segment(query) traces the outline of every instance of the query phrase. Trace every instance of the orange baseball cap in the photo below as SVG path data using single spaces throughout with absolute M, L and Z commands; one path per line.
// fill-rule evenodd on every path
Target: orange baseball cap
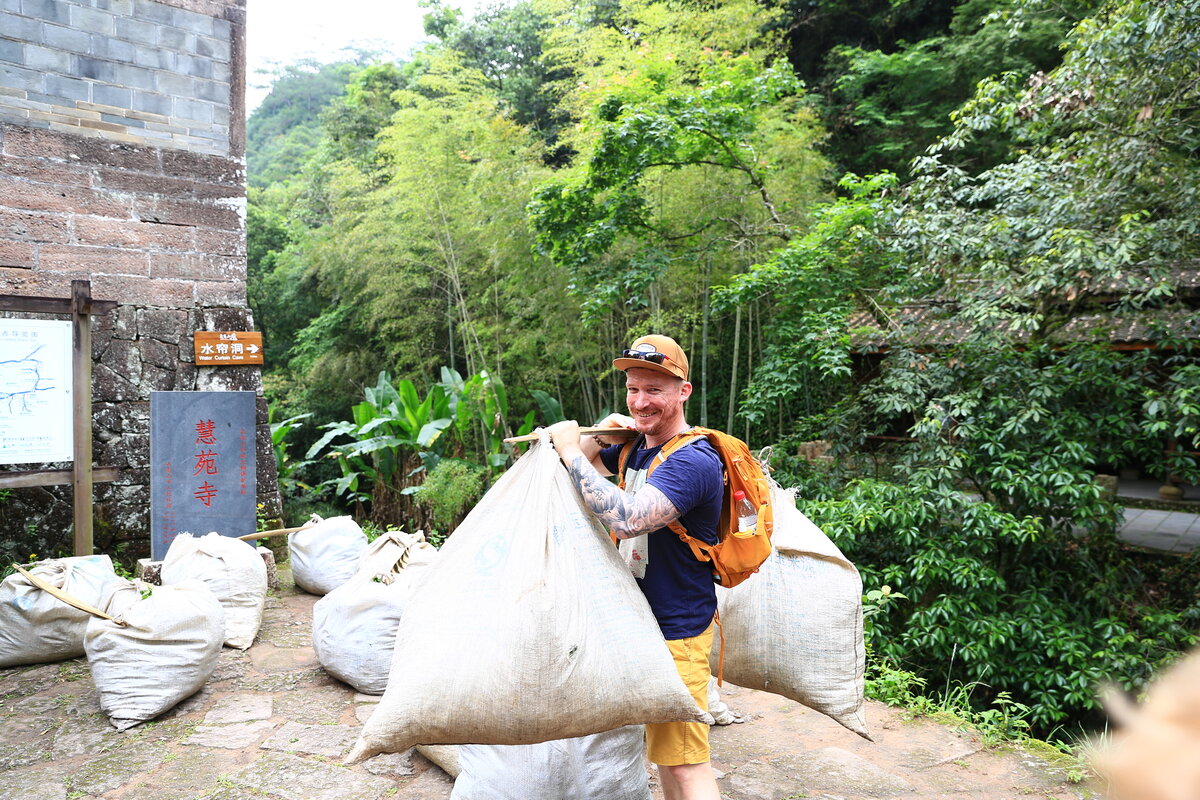
M 648 335 L 638 338 L 629 349 L 623 351 L 621 356 L 612 362 L 615 368 L 623 371 L 633 368 L 644 368 L 664 373 L 684 380 L 688 379 L 688 360 L 683 350 L 675 340 L 667 336 L 659 335 Z

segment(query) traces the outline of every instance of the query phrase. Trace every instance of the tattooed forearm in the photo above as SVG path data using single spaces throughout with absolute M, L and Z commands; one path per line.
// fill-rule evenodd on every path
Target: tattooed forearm
M 570 463 L 567 469 L 578 485 L 585 503 L 618 538 L 630 538 L 659 529 L 680 517 L 677 509 L 661 491 L 650 485 L 643 486 L 636 496 L 629 495 L 600 475 L 584 456 L 580 455 Z

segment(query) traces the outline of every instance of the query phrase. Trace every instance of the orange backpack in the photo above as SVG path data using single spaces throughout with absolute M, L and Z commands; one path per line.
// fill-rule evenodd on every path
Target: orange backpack
M 689 547 L 698 560 L 711 563 L 714 581 L 726 588 L 734 587 L 756 572 L 772 551 L 773 512 L 770 500 L 770 490 L 765 471 L 744 442 L 733 436 L 709 428 L 693 427 L 668 441 L 647 467 L 647 476 L 676 450 L 705 437 L 723 461 L 725 494 L 718 530 L 718 544 L 712 545 L 688 535 L 685 528 L 676 520 L 668 525 Z M 751 533 L 739 532 L 733 493 L 739 490 L 745 492 L 745 497 L 757 511 L 755 530 Z M 619 460 L 618 473 L 621 489 L 625 484 L 625 469 L 630 453 L 645 440 L 640 436 L 622 448 Z

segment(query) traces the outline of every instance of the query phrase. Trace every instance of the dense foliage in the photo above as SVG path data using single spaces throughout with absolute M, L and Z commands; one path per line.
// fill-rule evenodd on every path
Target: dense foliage
M 521 0 L 468 18 L 442 2 L 429 5 L 428 32 L 438 40 L 403 64 L 334 65 L 287 78 L 340 79 L 345 88 L 316 114 L 283 102 L 255 111 L 252 159 L 260 158 L 248 214 L 251 306 L 265 335 L 281 469 L 297 499 L 317 493 L 376 522 L 449 530 L 512 455 L 502 436 L 568 416 L 590 421 L 623 404 L 622 384 L 608 362 L 634 336 L 654 329 L 675 335 L 693 357 L 689 418 L 777 449 L 780 475 L 804 487 L 805 508 L 861 567 L 868 588 L 899 591 L 871 620 L 874 657 L 913 671 L 930 686 L 967 685 L 978 702 L 1025 703 L 1039 728 L 1096 720 L 1094 687 L 1103 678 L 1134 688 L 1196 638 L 1200 573 L 1197 561 L 1130 552 L 1115 538 L 1121 508 L 1095 484 L 1095 474 L 1134 465 L 1167 482 L 1200 482 L 1200 364 L 1196 305 L 1200 175 L 1197 90 L 1200 8 L 1194 0 L 986 0 L 747 2 Z M 819 467 L 789 454 L 813 438 L 831 441 L 833 461 Z

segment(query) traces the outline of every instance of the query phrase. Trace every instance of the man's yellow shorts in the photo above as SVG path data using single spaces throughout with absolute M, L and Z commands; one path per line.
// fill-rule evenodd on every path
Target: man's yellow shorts
M 649 760 L 657 765 L 670 766 L 704 763 L 710 761 L 709 728 L 707 724 L 690 722 L 646 724 L 647 753 Z M 707 711 L 708 686 L 710 678 L 709 656 L 715 631 L 711 624 L 705 632 L 695 637 L 667 641 L 679 674 L 699 707 Z

